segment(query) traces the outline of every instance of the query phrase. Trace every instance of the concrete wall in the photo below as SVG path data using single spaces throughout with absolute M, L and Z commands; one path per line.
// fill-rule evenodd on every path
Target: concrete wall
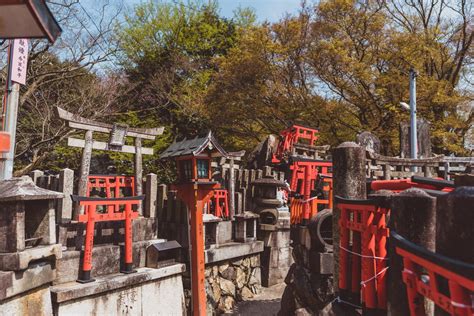
M 68 285 L 60 285 L 52 288 L 53 296 L 54 315 L 62 316 L 87 315 L 185 315 L 186 313 L 182 280 L 181 275 L 185 265 L 178 264 L 173 266 L 158 269 L 140 268 L 135 275 L 117 275 L 98 279 L 94 284 Z

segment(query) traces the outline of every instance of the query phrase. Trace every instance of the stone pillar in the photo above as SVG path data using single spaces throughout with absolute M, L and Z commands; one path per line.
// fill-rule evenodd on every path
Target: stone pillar
M 393 197 L 390 216 L 389 229 L 397 233 L 408 240 L 431 251 L 435 251 L 436 211 L 436 198 L 432 197 L 422 190 L 413 188 L 415 189 L 409 189 Z M 404 316 L 410 314 L 408 304 L 406 287 L 402 278 L 403 262 L 401 257 L 396 254 L 393 244 L 389 249 L 390 266 L 387 283 L 388 313 L 393 316 Z M 433 311 L 434 307 L 432 301 L 424 300 L 426 315 L 433 315 Z
M 74 176 L 74 171 L 70 169 L 66 168 L 61 170 L 59 176 L 59 191 L 64 193 L 64 198 L 58 201 L 58 208 L 56 218 L 57 216 L 57 222 L 69 222 L 72 218 L 72 204 L 71 195 L 73 194 Z
M 152 173 L 151 173 L 146 176 L 146 195 L 144 211 L 144 216 L 146 217 L 155 218 L 156 216 L 158 188 L 157 179 L 157 175 Z
M 234 219 L 235 211 L 235 177 L 234 162 L 234 158 L 230 158 L 229 167 L 229 172 L 228 189 L 229 207 L 230 219 L 232 220 Z
M 92 152 L 93 140 L 93 132 L 89 130 L 85 132 L 85 144 L 83 150 L 80 171 L 79 177 L 78 194 L 80 196 L 87 196 L 87 187 L 88 177 L 90 170 L 91 156 Z M 83 209 L 80 205 L 76 205 L 73 216 L 76 220 L 79 215 L 83 213 Z
M 343 198 L 360 199 L 366 199 L 366 150 L 353 142 L 344 142 L 333 150 L 333 196 L 339 196 Z M 338 285 L 339 277 L 339 241 L 340 243 L 339 228 L 340 211 L 334 206 L 333 213 L 333 235 L 334 257 L 334 282 L 335 292 L 339 292 Z M 336 205 L 335 200 L 333 205 Z
M 461 261 L 470 264 L 474 264 L 474 253 L 472 249 L 474 242 L 474 230 L 472 226 L 474 222 L 474 186 L 464 186 L 457 188 L 452 192 L 438 198 L 437 212 L 436 217 L 436 253 L 446 256 L 452 259 Z M 436 315 L 448 315 L 439 308 L 436 308 Z
M 33 183 L 37 184 L 38 179 L 39 177 L 44 175 L 44 172 L 40 170 L 34 170 L 30 172 L 29 176 L 32 178 L 33 182 Z
M 136 189 L 135 191 L 135 195 L 139 196 L 143 194 L 143 190 L 142 159 L 142 143 L 141 138 L 136 137 L 138 138 L 135 138 L 135 185 Z M 141 203 L 140 203 L 138 207 L 139 214 L 143 216 L 143 207 Z

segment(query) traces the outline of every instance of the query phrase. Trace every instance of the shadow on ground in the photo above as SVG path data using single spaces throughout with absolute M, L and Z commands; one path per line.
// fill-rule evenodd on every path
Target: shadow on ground
M 272 300 L 259 300 L 245 301 L 238 303 L 236 307 L 233 312 L 229 315 L 266 315 L 270 316 L 277 315 L 280 309 L 280 305 L 281 299 L 274 299 Z

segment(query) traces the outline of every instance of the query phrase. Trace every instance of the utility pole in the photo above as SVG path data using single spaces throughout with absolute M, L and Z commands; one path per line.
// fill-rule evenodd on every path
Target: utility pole
M 417 115 L 416 104 L 416 80 L 417 74 L 413 67 L 410 71 L 410 139 L 411 147 L 410 145 L 411 153 L 411 158 L 415 159 L 418 158 L 418 154 L 417 129 L 417 118 L 416 113 Z
M 18 106 L 19 100 L 20 84 L 11 80 L 12 74 L 12 69 L 13 61 L 12 63 L 14 44 L 14 40 L 10 40 L 9 48 L 8 61 L 7 87 L 6 92 L 5 101 L 3 105 L 2 130 L 10 135 L 10 147 L 9 152 L 4 154 L 3 159 L 0 159 L 0 179 L 4 180 L 12 178 L 13 172 L 13 163 L 15 151 L 15 141 L 17 120 Z

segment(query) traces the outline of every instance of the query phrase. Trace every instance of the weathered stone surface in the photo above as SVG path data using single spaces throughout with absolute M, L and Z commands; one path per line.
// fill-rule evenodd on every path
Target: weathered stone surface
M 260 265 L 260 256 L 254 256 L 250 257 L 250 267 L 255 268 L 255 267 L 259 267 Z
M 254 242 L 243 243 L 239 243 L 231 242 L 233 243 L 228 243 L 218 248 L 206 249 L 205 254 L 206 264 L 232 259 L 238 257 L 242 257 L 262 252 L 263 250 L 263 241 L 252 241 Z
M 222 274 L 228 267 L 229 269 L 229 264 L 225 263 L 225 264 L 220 265 L 218 268 L 220 274 Z
M 232 263 L 234 266 L 240 266 L 242 264 L 242 260 L 244 259 L 240 258 L 239 259 L 233 260 Z
M 291 242 L 290 235 L 290 231 L 288 230 L 276 230 L 278 231 L 266 232 L 264 234 L 264 243 L 265 247 L 289 247 Z
M 236 292 L 236 289 L 234 284 L 232 281 L 221 278 L 220 281 L 220 286 L 223 295 L 228 295 L 235 296 Z
M 221 273 L 222 277 L 228 280 L 234 280 L 236 277 L 237 273 L 235 268 L 231 266 L 230 268 L 229 266 Z
M 244 286 L 241 290 L 241 294 L 240 295 L 242 300 L 246 300 L 252 298 L 254 296 L 252 292 L 248 287 Z
M 146 175 L 146 186 L 145 190 L 146 194 L 146 198 L 144 202 L 144 215 L 145 217 L 154 218 L 156 217 L 157 206 L 158 186 L 157 175 L 153 173 L 151 173 Z
M 2 300 L 28 291 L 35 288 L 51 283 L 56 277 L 56 270 L 52 268 L 52 264 L 45 262 L 30 265 L 26 270 L 3 273 L 4 276 L 6 273 L 9 277 L 0 284 L 0 300 Z
M 61 245 L 57 244 L 52 245 L 38 246 L 24 250 L 19 252 L 9 253 L 0 253 L 0 270 L 12 271 L 26 270 L 28 266 L 31 261 L 43 259 L 51 257 L 51 261 L 62 257 Z
M 59 191 L 64 194 L 64 198 L 58 202 L 58 206 L 56 216 L 57 222 L 70 221 L 72 218 L 72 206 L 73 208 L 72 199 L 69 197 L 73 194 L 74 178 L 74 171 L 70 169 L 66 168 L 60 171 L 59 178 Z
M 26 176 L 25 177 L 15 178 L 0 181 L 0 201 L 4 202 L 7 201 L 18 201 L 39 200 L 60 199 L 64 197 L 64 194 L 57 192 L 44 189 L 39 187 L 35 185 L 30 177 Z
M 226 296 L 222 298 L 221 299 L 219 305 L 219 310 L 221 310 L 223 312 L 231 312 L 234 307 L 235 303 L 235 299 L 231 296 Z
M 54 305 L 58 315 L 182 315 L 186 314 L 181 276 L 184 266 L 179 264 L 174 267 L 170 266 L 159 269 L 142 268 L 136 274 L 109 276 L 105 278 L 98 279 L 93 283 L 76 285 L 77 283 L 63 285 L 52 288 Z
M 92 265 L 93 267 L 91 273 L 93 277 L 116 273 L 120 272 L 120 266 L 124 256 L 124 248 L 120 245 L 100 245 L 98 246 L 94 246 L 92 254 Z M 73 250 L 63 251 L 63 257 L 59 260 L 56 261 L 57 271 L 57 279 L 53 282 L 56 284 L 64 283 L 74 281 L 78 278 L 79 271 L 82 263 L 81 256 L 81 251 Z M 133 261 L 135 267 L 145 267 L 146 263 L 146 250 L 151 244 L 156 243 L 163 242 L 163 239 L 155 239 L 139 242 L 134 242 L 132 247 Z
M 82 284 L 75 282 L 70 282 L 56 285 L 51 288 L 53 302 L 60 303 L 87 297 L 104 293 L 110 294 L 111 291 L 124 288 L 135 286 L 146 282 L 153 281 L 176 275 L 181 275 L 185 270 L 185 264 L 176 264 L 157 269 L 147 268 L 138 268 L 136 273 L 128 274 L 114 274 L 101 277 L 97 277 L 95 282 Z
M 26 293 L 15 296 L 0 302 L 0 315 L 4 316 L 17 315 L 26 315 L 30 316 L 39 315 L 53 315 L 53 310 L 51 302 L 51 295 L 50 290 L 48 285 L 40 287 Z
M 116 273 L 118 273 L 120 269 L 120 247 L 117 245 L 101 245 L 93 248 L 92 255 L 92 265 L 93 267 L 91 272 L 93 277 Z M 53 282 L 56 284 L 71 282 L 77 280 L 82 263 L 81 256 L 81 251 L 71 250 L 64 252 L 62 258 L 56 261 L 57 271 L 57 279 Z
M 397 195 L 393 196 L 391 210 L 390 229 L 420 246 L 434 252 L 435 250 L 436 216 L 436 198 L 432 197 L 422 190 L 414 188 L 403 191 Z M 400 316 L 409 314 L 409 309 L 405 283 L 403 281 L 402 272 L 404 267 L 402 258 L 396 254 L 394 245 L 389 247 L 390 267 L 390 272 L 387 279 L 388 311 L 395 316 Z M 427 315 L 432 315 L 433 311 L 432 302 L 428 299 L 424 302 L 427 309 Z
M 312 251 L 310 252 L 309 253 L 309 260 L 311 271 L 312 273 L 319 274 L 333 274 L 334 268 L 333 258 L 333 254 L 331 253 L 323 253 Z
M 219 272 L 218 266 L 213 266 L 212 269 L 212 275 L 214 278 L 218 277 L 218 270 Z
M 230 242 L 232 239 L 232 222 L 230 221 L 223 221 L 217 223 L 216 231 L 217 237 L 216 235 L 217 241 L 217 245 L 221 245 Z
M 237 286 L 239 289 L 243 287 L 245 285 L 246 281 L 246 275 L 243 269 L 239 267 L 237 267 L 235 271 L 236 271 L 236 279 L 235 279 Z
M 299 308 L 295 310 L 294 315 L 297 316 L 309 316 L 313 315 L 313 313 L 309 311 L 307 310 L 309 309 L 303 308 Z
M 379 154 L 380 152 L 381 146 L 380 140 L 378 137 L 371 133 L 366 131 L 361 133 L 357 135 L 356 140 L 357 144 L 358 144 L 363 147 L 366 151 L 373 152 Z
M 339 196 L 344 198 L 361 199 L 366 199 L 366 150 L 353 142 L 344 142 L 334 149 L 332 154 L 333 158 L 333 197 Z M 340 239 L 339 223 L 340 217 L 340 210 L 334 206 L 332 221 L 333 245 L 339 245 Z M 336 247 L 334 251 L 334 271 L 339 271 L 339 251 Z M 334 282 L 336 289 L 338 286 L 338 274 L 336 273 Z M 337 205 L 336 200 L 333 205 Z
M 211 285 L 212 289 L 212 294 L 214 302 L 219 302 L 220 299 L 222 294 L 221 288 L 219 283 L 217 282 L 215 282 Z

